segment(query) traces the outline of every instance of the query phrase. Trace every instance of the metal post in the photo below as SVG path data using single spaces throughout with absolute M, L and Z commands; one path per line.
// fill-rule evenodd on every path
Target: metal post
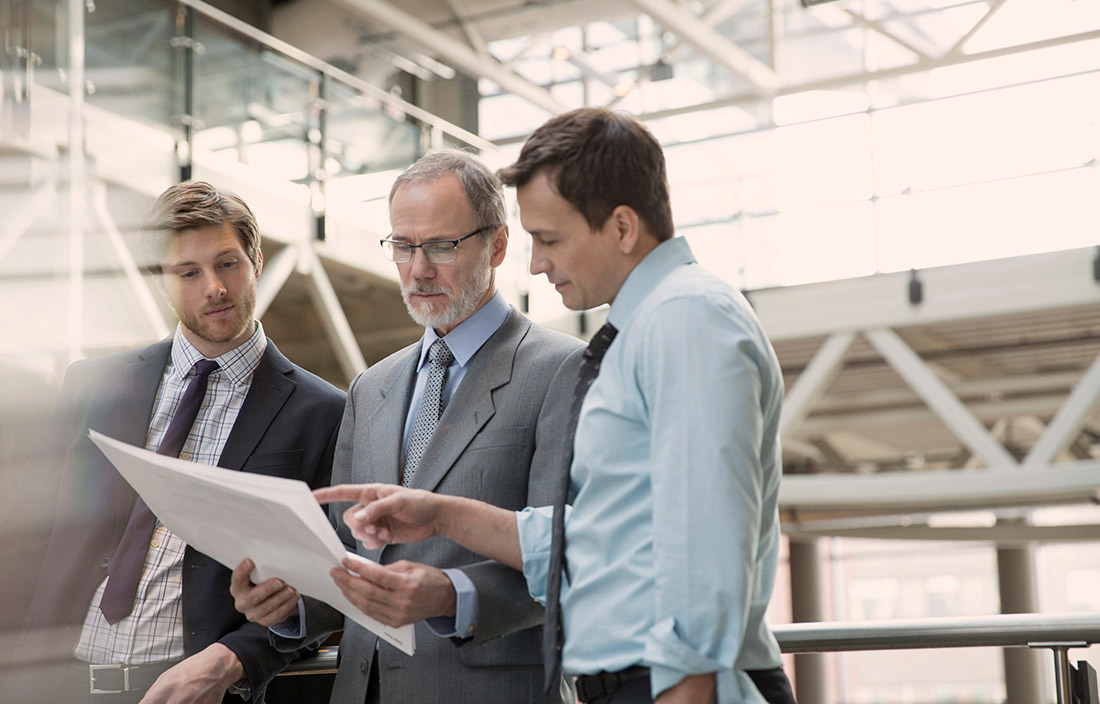
M 183 137 L 177 144 L 176 152 L 179 182 L 191 180 L 193 173 L 193 165 L 192 158 L 194 143 L 195 114 L 194 55 L 194 37 L 195 11 L 190 7 L 180 7 L 177 11 L 176 21 L 177 33 L 171 44 L 178 52 L 179 62 L 178 78 L 181 91 L 181 112 L 178 118 Z
M 824 620 L 819 541 L 791 540 L 789 545 L 790 557 L 790 573 L 793 622 L 798 623 L 816 623 Z M 795 655 L 795 690 L 800 704 L 823 704 L 826 700 L 826 672 L 824 655 L 820 653 L 805 653 Z
M 86 169 L 84 115 L 85 66 L 84 19 L 85 5 L 83 0 L 68 0 L 67 8 L 68 18 L 69 142 L 68 156 L 69 178 L 69 200 L 68 223 L 70 239 L 68 315 L 68 356 L 70 363 L 83 357 L 82 334 L 83 322 L 84 240 L 86 201 Z
M 1029 546 L 1017 547 L 1001 547 L 997 551 L 999 586 L 1002 614 L 1033 613 L 1038 611 L 1035 583 L 1033 547 Z M 1032 704 L 1043 701 L 1040 664 L 1037 655 L 1029 650 L 1018 648 L 1005 648 L 1003 652 L 1006 692 L 1006 704 Z
M 1057 704 L 1072 704 L 1071 670 L 1068 655 L 1068 648 L 1064 647 L 1056 647 L 1052 649 L 1054 657 L 1055 677 Z
M 325 165 L 326 159 L 327 77 L 325 73 L 319 72 L 315 81 L 311 83 L 312 102 L 309 111 L 310 119 L 307 128 L 307 156 L 308 180 L 310 191 L 310 206 L 313 217 L 315 238 L 321 241 L 326 240 L 326 183 L 327 173 Z
M 1075 699 L 1073 689 L 1073 670 L 1069 662 L 1068 651 L 1072 648 L 1080 648 L 1087 647 L 1088 643 L 1084 641 L 1075 641 L 1071 642 L 1039 642 L 1029 643 L 1030 649 L 1048 648 L 1052 651 L 1054 658 L 1054 664 L 1056 695 L 1056 704 L 1072 704 L 1076 701 L 1081 701 L 1080 697 Z M 1039 698 L 1034 701 L 1041 701 Z

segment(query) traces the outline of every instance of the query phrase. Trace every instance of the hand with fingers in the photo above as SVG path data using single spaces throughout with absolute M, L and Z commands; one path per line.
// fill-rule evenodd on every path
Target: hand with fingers
M 439 534 L 434 522 L 441 500 L 441 496 L 426 491 L 409 489 L 392 484 L 374 484 L 354 485 L 346 484 L 314 490 L 314 495 L 319 503 L 344 502 L 355 502 L 343 513 L 343 521 L 350 528 L 352 535 L 370 549 L 383 547 L 388 544 L 416 542 Z
M 256 568 L 252 560 L 246 558 L 234 570 L 231 577 L 230 591 L 234 599 L 234 607 L 251 621 L 269 627 L 284 621 L 296 612 L 299 595 L 295 589 L 281 580 L 274 578 L 257 585 L 251 581 L 250 574 Z
M 397 627 L 438 616 L 455 616 L 456 596 L 453 583 L 440 569 L 419 563 L 404 561 L 383 565 L 365 559 L 349 557 L 343 561 L 344 568 L 334 568 L 330 574 L 347 599 L 367 615 L 388 626 Z

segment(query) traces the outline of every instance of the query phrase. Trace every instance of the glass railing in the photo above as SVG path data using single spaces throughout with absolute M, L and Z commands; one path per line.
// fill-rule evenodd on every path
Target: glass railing
M 345 229 L 329 220 L 347 220 L 375 233 L 386 228 L 384 200 L 394 175 L 433 147 L 452 146 L 484 153 L 497 147 L 466 131 L 197 0 L 114 0 L 100 3 L 75 3 L 83 9 L 84 102 L 91 111 L 116 116 L 160 137 L 156 151 L 167 150 L 174 162 L 173 173 L 163 174 L 164 154 L 144 166 L 158 184 L 226 170 L 257 185 L 266 185 L 308 207 L 313 221 L 302 226 L 321 240 Z M 73 0 L 0 0 L 3 31 L 1 139 L 31 139 L 58 144 L 68 143 L 67 97 L 72 95 L 72 60 L 81 47 L 72 38 Z M 101 141 L 98 153 L 94 128 L 89 128 L 88 152 L 109 162 L 111 148 Z M 26 111 L 32 116 L 18 122 L 20 89 L 41 104 Z

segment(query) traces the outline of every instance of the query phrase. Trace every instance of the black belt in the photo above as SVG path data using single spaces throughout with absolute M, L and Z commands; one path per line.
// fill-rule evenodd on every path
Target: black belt
M 91 665 L 77 661 L 74 665 L 87 679 L 90 695 L 115 694 L 148 690 L 158 677 L 177 663 L 154 663 L 139 665 Z
M 576 687 L 578 699 L 582 702 L 588 702 L 600 697 L 608 696 L 628 682 L 644 678 L 648 679 L 650 675 L 650 669 L 643 666 L 635 666 L 613 673 L 602 672 L 591 675 L 581 675 L 576 678 Z
M 583 675 L 576 678 L 577 698 L 582 702 L 588 702 L 600 697 L 608 696 L 628 682 L 643 678 L 648 678 L 650 674 L 649 668 L 642 666 L 635 666 L 613 673 L 602 672 L 591 675 Z M 767 670 L 745 671 L 769 704 L 796 704 L 789 681 L 782 667 Z

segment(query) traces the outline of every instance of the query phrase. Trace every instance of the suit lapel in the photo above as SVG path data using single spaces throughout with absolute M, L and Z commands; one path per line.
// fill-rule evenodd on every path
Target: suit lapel
M 170 339 L 156 343 L 142 350 L 137 360 L 123 368 L 118 385 L 119 395 L 114 432 L 104 431 L 113 437 L 124 442 L 144 448 L 152 415 L 155 398 L 168 361 L 172 343 Z
M 474 356 L 464 378 L 445 409 L 429 445 L 411 482 L 410 487 L 433 491 L 451 469 L 458 458 L 477 434 L 495 413 L 493 392 L 510 381 L 517 348 L 530 327 L 530 322 L 513 309 L 502 325 Z
M 114 427 L 101 429 L 106 435 L 140 448 L 145 446 L 154 403 L 169 357 L 172 341 L 168 339 L 149 346 L 141 351 L 135 361 L 122 369 L 117 384 L 118 393 L 114 416 Z M 116 517 L 124 526 L 132 511 L 136 494 L 130 486 L 113 467 L 109 467 L 110 471 L 105 474 L 115 483 L 113 489 Z
M 250 388 L 219 459 L 218 466 L 239 471 L 253 452 L 265 431 L 293 393 L 297 385 L 288 375 L 294 371 L 293 364 L 279 352 L 272 341 L 268 339 L 264 353 L 255 371 Z
M 378 386 L 375 408 L 367 410 L 368 445 L 365 457 L 366 471 L 365 482 L 400 483 L 400 472 L 404 427 L 416 376 L 416 368 L 423 342 L 409 347 L 404 358 L 395 364 L 391 376 Z

